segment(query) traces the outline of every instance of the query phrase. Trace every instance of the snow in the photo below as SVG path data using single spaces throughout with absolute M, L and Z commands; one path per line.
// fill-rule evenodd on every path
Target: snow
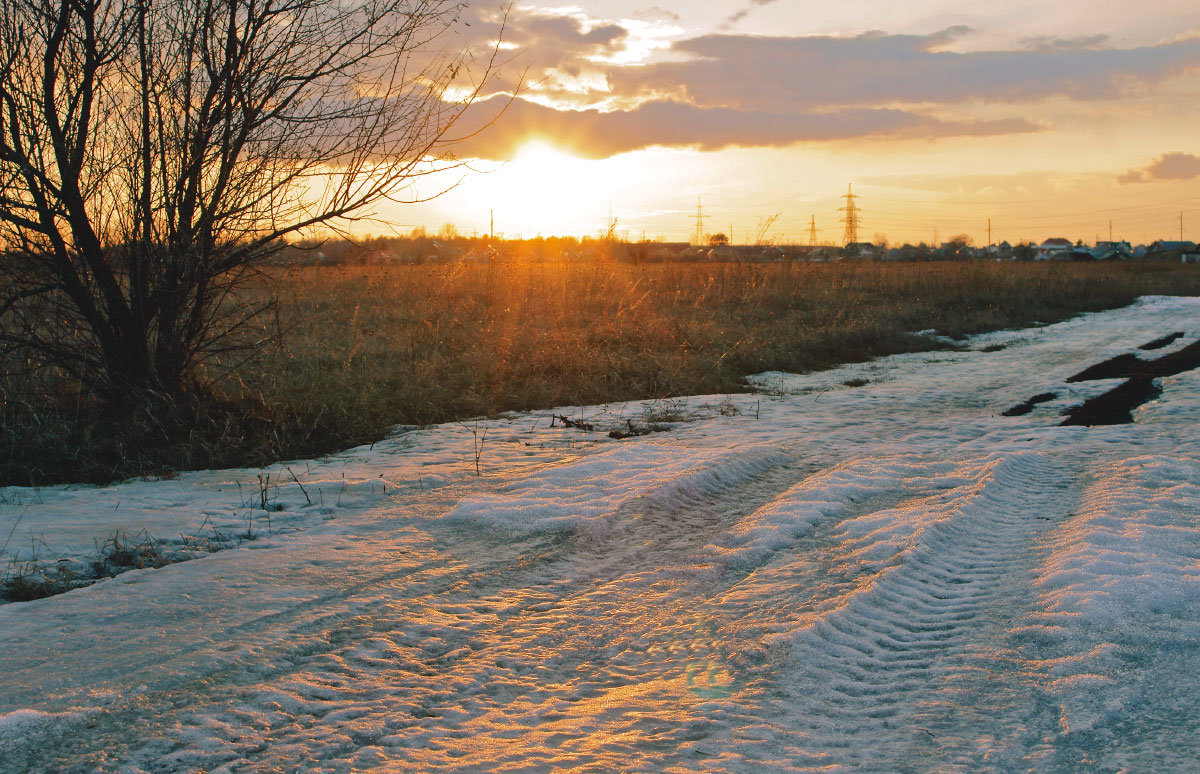
M 1200 339 L 1200 300 L 1154 296 L 1129 307 L 1035 329 L 982 334 L 955 351 L 907 354 L 807 375 L 761 374 L 759 395 L 692 397 L 675 403 L 582 407 L 397 433 L 372 446 L 262 470 L 207 471 L 109 486 L 0 489 L 0 538 L 5 562 L 86 563 L 98 545 L 120 534 L 158 540 L 190 561 L 130 572 L 47 600 L 0 605 L 0 771 L 859 771 L 1129 771 L 1194 769 L 1200 748 L 1193 726 L 1200 701 L 1200 371 L 1162 379 L 1162 396 L 1135 411 L 1133 425 L 1060 428 L 1062 411 L 1120 382 L 1066 382 L 1083 368 L 1177 330 L 1186 335 L 1153 358 Z M 616 441 L 604 433 L 659 413 L 668 431 Z M 1058 396 L 1019 418 L 1002 411 L 1047 391 Z M 597 432 L 551 425 L 552 413 L 589 421 Z M 220 534 L 225 551 L 192 550 Z
M 759 474 L 790 459 L 776 448 L 741 448 L 734 452 L 711 450 L 681 456 L 676 446 L 651 442 L 614 448 L 568 465 L 555 467 L 500 487 L 496 494 L 466 498 L 444 517 L 450 521 L 491 529 L 501 528 L 522 531 L 587 529 L 593 532 L 603 531 L 605 520 L 617 514 L 620 508 L 636 498 L 656 497 L 665 503 L 678 503 L 748 481 Z

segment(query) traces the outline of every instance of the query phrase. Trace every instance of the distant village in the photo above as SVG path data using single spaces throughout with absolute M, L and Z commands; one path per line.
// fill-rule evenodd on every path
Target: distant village
M 898 247 L 865 243 L 852 243 L 842 250 L 850 257 L 884 260 L 940 260 L 985 259 L 1039 261 L 1159 261 L 1193 263 L 1200 262 L 1200 247 L 1192 241 L 1157 241 L 1150 244 L 1133 245 L 1127 241 L 1100 241 L 1091 246 L 1080 241 L 1074 243 L 1064 238 L 1048 238 L 1040 244 L 1028 243 L 1013 245 L 1006 241 L 985 247 L 977 247 L 962 240 L 947 241 L 934 248 L 924 244 L 916 246 L 908 244 Z
M 987 246 L 975 246 L 966 238 L 956 238 L 938 245 L 918 244 L 889 245 L 854 241 L 843 246 L 776 244 L 731 245 L 723 234 L 708 235 L 706 244 L 658 241 L 626 241 L 610 238 L 553 237 L 510 240 L 478 236 L 468 237 L 449 233 L 431 237 L 418 233 L 410 236 L 370 237 L 359 240 L 315 240 L 287 246 L 276 255 L 275 262 L 290 265 L 389 265 L 506 260 L 548 261 L 561 260 L 618 260 L 636 263 L 674 261 L 726 261 L 759 262 L 860 260 L 865 261 L 955 261 L 967 260 L 1080 262 L 1099 261 L 1146 261 L 1180 263 L 1200 263 L 1200 246 L 1190 241 L 1160 241 L 1136 246 L 1126 241 L 1101 241 L 1092 245 L 1053 237 L 1043 242 L 1012 244 L 1005 241 Z

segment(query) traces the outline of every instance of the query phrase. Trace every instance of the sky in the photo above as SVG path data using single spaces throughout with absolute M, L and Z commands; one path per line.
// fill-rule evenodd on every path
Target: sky
M 509 237 L 600 234 L 614 221 L 621 236 L 684 240 L 694 235 L 699 205 L 706 233 L 731 232 L 735 242 L 769 240 L 807 243 L 814 222 L 821 242 L 843 242 L 842 197 L 852 185 L 861 211 L 860 239 L 895 243 L 944 241 L 963 233 L 979 244 L 998 241 L 1127 239 L 1136 242 L 1180 238 L 1181 216 L 1185 238 L 1200 238 L 1200 16 L 1191 0 L 953 0 L 810 2 L 806 0 L 586 0 L 570 5 L 518 3 L 504 16 L 496 2 L 472 3 L 453 40 L 474 58 L 459 81 L 464 95 L 499 38 L 499 65 L 449 134 L 462 167 L 420 181 L 400 198 L 434 200 L 385 208 L 378 215 L 397 231 L 452 223 L 462 233 L 494 232 Z

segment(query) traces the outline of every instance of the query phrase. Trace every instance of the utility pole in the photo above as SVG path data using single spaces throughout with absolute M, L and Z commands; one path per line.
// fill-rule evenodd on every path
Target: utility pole
M 987 222 L 988 245 L 988 252 L 990 253 L 993 242 L 992 235 L 992 223 L 990 217 Z
M 848 187 L 848 193 L 839 198 L 847 199 L 846 206 L 838 209 L 846 215 L 841 221 L 846 225 L 843 240 L 845 246 L 859 241 L 860 222 L 859 217 L 861 211 L 856 204 L 857 196 L 852 193 L 852 183 Z
M 1180 242 L 1184 242 L 1184 213 L 1181 209 L 1179 217 L 1180 225 Z
M 703 214 L 701 199 L 698 196 L 697 211 L 696 216 L 692 216 L 696 221 L 696 229 L 694 237 L 694 244 L 698 246 L 702 246 L 704 241 L 704 220 L 710 217 Z
M 818 230 L 815 223 L 815 214 L 813 214 L 810 221 L 809 238 L 809 246 L 815 248 L 817 245 L 817 238 Z
M 490 212 L 489 242 L 494 242 L 494 208 Z

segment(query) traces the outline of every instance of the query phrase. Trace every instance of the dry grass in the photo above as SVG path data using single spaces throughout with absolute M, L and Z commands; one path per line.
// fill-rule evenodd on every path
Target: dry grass
M 1078 313 L 1122 306 L 1145 294 L 1200 294 L 1200 272 L 1194 267 L 1157 264 L 870 263 L 796 264 L 696 263 L 639 265 L 594 260 L 581 263 L 506 262 L 388 267 L 312 267 L 276 270 L 256 292 L 277 297 L 284 339 L 235 369 L 235 377 L 224 384 L 220 407 L 183 437 L 119 444 L 103 432 L 76 429 L 44 433 L 67 452 L 68 463 L 55 465 L 47 453 L 11 457 L 0 465 L 0 476 L 11 482 L 101 478 L 185 467 L 264 464 L 277 459 L 311 456 L 378 439 L 393 424 L 429 424 L 503 412 L 676 395 L 743 392 L 745 375 L 764 370 L 807 371 L 899 352 L 937 348 L 937 341 L 910 333 L 931 328 L 949 336 L 1060 320 Z M 47 446 L 31 425 L 26 421 L 25 446 Z M 41 422 L 42 427 L 71 422 L 61 416 Z

